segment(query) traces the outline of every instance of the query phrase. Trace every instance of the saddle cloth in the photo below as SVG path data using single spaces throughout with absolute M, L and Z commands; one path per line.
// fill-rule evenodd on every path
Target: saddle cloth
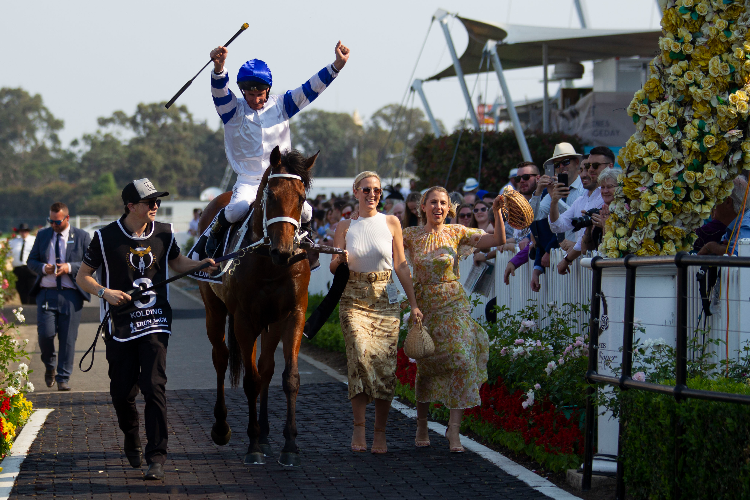
M 220 257 L 232 251 L 236 245 L 235 237 L 244 223 L 249 217 L 249 215 L 238 222 L 231 225 L 229 230 L 225 231 L 222 239 L 219 244 L 215 257 Z M 201 235 L 186 256 L 194 261 L 198 262 L 208 257 L 205 248 L 209 236 L 210 230 L 218 215 L 217 214 L 207 228 Z M 188 276 L 197 280 L 217 284 L 222 284 L 222 276 L 217 277 L 210 275 L 204 271 L 199 271 Z M 251 227 L 252 223 L 248 220 L 248 229 L 243 240 L 243 245 L 249 240 L 251 233 Z

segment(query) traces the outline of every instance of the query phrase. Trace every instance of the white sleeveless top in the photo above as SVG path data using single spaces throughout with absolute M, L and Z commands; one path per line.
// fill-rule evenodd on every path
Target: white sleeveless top
M 393 237 L 387 225 L 386 216 L 380 212 L 371 217 L 360 217 L 355 220 L 351 220 L 349 228 L 346 234 L 346 249 L 348 253 L 348 263 L 350 270 L 357 272 L 378 272 L 393 269 Z

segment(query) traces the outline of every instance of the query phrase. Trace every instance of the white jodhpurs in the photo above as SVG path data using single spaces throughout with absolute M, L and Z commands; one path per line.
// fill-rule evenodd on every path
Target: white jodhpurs
M 237 181 L 233 188 L 231 200 L 225 208 L 225 216 L 228 222 L 233 223 L 239 221 L 246 215 L 257 196 L 260 180 L 256 182 L 243 182 Z M 302 208 L 301 223 L 306 223 L 311 221 L 313 212 L 312 208 L 306 200 Z

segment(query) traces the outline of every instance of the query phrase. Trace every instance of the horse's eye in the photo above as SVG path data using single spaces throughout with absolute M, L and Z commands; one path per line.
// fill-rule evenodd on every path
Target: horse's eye
M 299 199 L 299 203 L 300 205 L 304 204 L 305 200 L 305 197 L 304 196 L 300 196 Z

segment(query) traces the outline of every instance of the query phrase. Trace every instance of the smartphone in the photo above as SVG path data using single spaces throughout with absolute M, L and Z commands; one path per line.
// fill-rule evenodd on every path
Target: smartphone
M 554 164 L 551 163 L 545 166 L 544 176 L 545 175 L 546 175 L 554 179 L 555 175 L 555 169 Z
M 560 183 L 565 184 L 563 185 L 568 186 L 568 174 L 566 173 L 562 173 L 557 176 L 557 182 Z

